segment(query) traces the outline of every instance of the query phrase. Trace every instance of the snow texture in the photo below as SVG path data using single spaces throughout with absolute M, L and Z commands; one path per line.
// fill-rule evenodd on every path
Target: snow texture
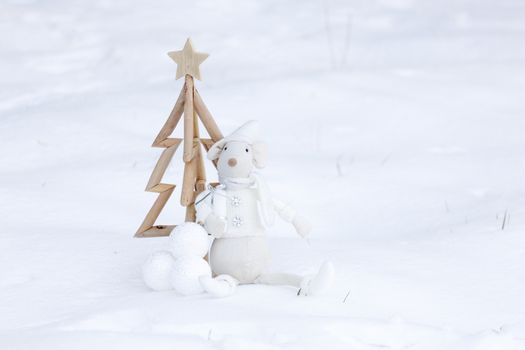
M 525 26 L 525 2 L 517 0 L 305 0 L 223 0 L 169 1 L 3 0 L 0 9 L 0 349 L 16 349 L 314 349 L 511 350 L 525 349 Z M 301 298 L 293 288 L 256 285 L 240 286 L 232 298 L 214 299 L 202 294 L 180 298 L 174 291 L 153 292 L 142 282 L 141 265 L 152 252 L 169 249 L 169 238 L 137 239 L 132 237 L 157 195 L 142 191 L 162 150 L 149 147 L 168 116 L 183 84 L 174 80 L 176 65 L 165 53 L 182 48 L 187 36 L 192 36 L 196 49 L 212 54 L 201 66 L 202 80 L 195 85 L 225 134 L 249 119 L 258 119 L 269 148 L 268 166 L 262 172 L 273 191 L 311 221 L 314 228 L 308 240 L 299 239 L 291 226 L 281 222 L 268 232 L 273 259 L 271 270 L 302 274 L 313 273 L 326 258 L 333 261 L 338 274 L 333 288 L 322 296 Z M 185 218 L 179 202 L 183 165 L 180 148 L 162 182 L 178 184 L 157 224 L 177 224 Z M 206 162 L 208 179 L 217 180 L 213 166 Z

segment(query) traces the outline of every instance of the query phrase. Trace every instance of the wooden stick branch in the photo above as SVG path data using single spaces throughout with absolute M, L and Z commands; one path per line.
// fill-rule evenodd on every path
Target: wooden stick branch
M 204 103 L 197 90 L 195 88 L 194 96 L 194 100 L 195 108 L 201 120 L 212 140 L 216 142 L 223 138 L 223 136 L 221 132 L 213 118 L 211 114 Z
M 155 185 L 148 190 L 148 192 L 160 193 L 164 192 L 169 189 L 175 186 L 176 185 L 164 183 L 160 183 L 156 185 Z
M 215 142 L 211 139 L 201 138 L 200 141 L 204 147 L 206 151 L 210 151 L 209 150 L 212 146 L 214 143 Z
M 156 186 L 159 185 L 166 170 L 170 163 L 173 156 L 175 152 L 182 140 L 178 138 L 179 142 L 169 147 L 164 150 L 159 158 L 146 187 L 146 191 L 149 191 Z
M 160 213 L 164 207 L 167 201 L 171 195 L 176 185 L 171 185 L 171 187 L 165 191 L 159 194 L 159 195 L 139 228 L 134 236 L 142 236 L 142 234 L 153 226 Z
M 160 144 L 165 140 L 171 135 L 178 123 L 182 115 L 184 109 L 185 101 L 185 95 L 186 85 L 184 85 L 174 106 L 167 120 L 154 141 L 152 145 L 154 147 L 169 147 L 162 145 Z
M 194 102 L 193 98 L 194 94 L 194 90 L 193 77 L 189 75 L 185 75 L 186 83 L 185 82 L 186 89 L 185 93 L 184 114 L 184 151 L 183 158 L 184 162 L 188 163 L 192 160 L 194 155 L 193 150 L 194 128 Z
M 162 147 L 167 148 L 172 146 L 176 144 L 177 146 L 181 143 L 182 139 L 180 138 L 166 138 L 165 140 L 160 142 L 158 145 L 154 146 L 155 147 Z
M 207 153 L 211 147 L 214 143 L 215 142 L 211 139 L 202 139 L 201 137 L 200 141 L 206 151 Z M 215 161 L 212 161 L 216 169 L 217 167 L 217 160 L 213 160 Z
M 156 225 L 143 232 L 143 233 L 135 237 L 145 237 L 147 238 L 152 237 L 156 237 L 169 236 L 170 234 L 176 226 L 177 225 Z

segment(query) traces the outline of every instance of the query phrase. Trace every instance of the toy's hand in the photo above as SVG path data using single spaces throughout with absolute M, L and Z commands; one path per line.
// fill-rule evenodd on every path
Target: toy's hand
M 298 215 L 296 215 L 292 221 L 293 226 L 295 227 L 296 231 L 300 236 L 304 238 L 308 236 L 312 229 L 312 227 L 310 223 L 307 219 L 302 216 Z
M 210 213 L 206 219 L 205 224 L 205 228 L 207 232 L 213 236 L 213 237 L 218 238 L 222 237 L 225 232 L 226 228 L 226 221 L 213 213 Z

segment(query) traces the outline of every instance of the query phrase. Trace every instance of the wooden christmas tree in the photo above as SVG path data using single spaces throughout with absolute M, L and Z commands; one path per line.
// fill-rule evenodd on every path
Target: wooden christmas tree
M 151 175 L 145 191 L 158 193 L 158 196 L 135 235 L 135 237 L 149 237 L 168 236 L 176 225 L 155 225 L 155 222 L 175 188 L 174 184 L 161 183 L 162 178 L 178 147 L 182 142 L 183 146 L 184 171 L 180 203 L 186 208 L 185 221 L 195 221 L 195 208 L 194 204 L 196 196 L 205 189 L 206 181 L 203 151 L 201 145 L 207 150 L 217 141 L 223 138 L 222 134 L 194 85 L 194 78 L 201 80 L 199 66 L 208 56 L 208 54 L 196 52 L 191 41 L 188 37 L 183 50 L 170 52 L 168 54 L 177 64 L 176 80 L 185 76 L 185 82 L 178 98 L 166 122 L 153 142 L 152 147 L 159 147 L 164 149 Z M 183 115 L 184 135 L 182 139 L 170 137 Z M 200 138 L 198 118 L 199 118 L 209 134 L 210 138 Z

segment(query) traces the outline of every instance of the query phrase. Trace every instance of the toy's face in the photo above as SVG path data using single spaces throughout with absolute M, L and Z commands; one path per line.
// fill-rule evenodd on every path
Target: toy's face
M 207 158 L 217 162 L 217 168 L 220 180 L 230 178 L 248 178 L 255 168 L 264 168 L 266 161 L 266 147 L 265 143 L 255 138 L 249 136 L 253 134 L 257 135 L 256 129 L 257 125 L 255 121 L 249 121 L 239 128 L 232 134 L 215 142 L 208 151 Z
M 218 157 L 217 167 L 220 178 L 248 178 L 254 167 L 254 158 L 252 146 L 247 143 L 239 141 L 230 141 L 224 145 Z

